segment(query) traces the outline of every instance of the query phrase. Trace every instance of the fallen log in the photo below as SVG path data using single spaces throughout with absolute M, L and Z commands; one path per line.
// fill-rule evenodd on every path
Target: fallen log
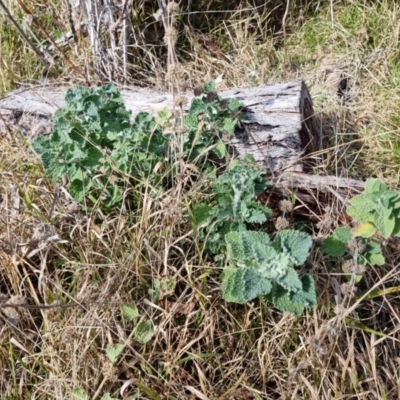
M 341 178 L 306 175 L 308 167 L 304 160 L 317 151 L 321 150 L 321 136 L 314 117 L 312 102 L 308 89 L 302 80 L 288 83 L 245 89 L 234 89 L 218 93 L 222 98 L 236 98 L 244 104 L 245 119 L 241 127 L 236 130 L 235 137 L 229 141 L 237 157 L 242 158 L 247 154 L 252 154 L 258 164 L 264 167 L 267 175 L 273 178 L 275 191 L 286 192 L 288 188 L 299 193 L 305 202 L 316 197 L 305 192 L 337 193 L 339 198 L 345 199 L 363 189 L 363 182 Z M 0 100 L 0 134 L 7 135 L 18 129 L 30 140 L 39 135 L 52 133 L 51 118 L 54 112 L 65 104 L 64 98 L 68 87 L 43 86 L 17 90 L 8 94 Z M 165 107 L 170 107 L 172 103 L 172 95 L 152 89 L 134 88 L 120 90 L 126 106 L 134 116 L 143 110 L 154 115 Z M 194 95 L 188 94 L 189 104 Z
M 320 140 L 319 133 L 314 120 L 311 97 L 304 83 L 299 81 L 295 82 L 245 89 L 235 89 L 219 93 L 224 98 L 236 98 L 244 104 L 245 119 L 240 130 L 239 128 L 231 144 L 240 159 L 246 154 L 251 153 L 259 164 L 265 166 L 267 174 L 288 169 L 293 171 L 302 172 L 304 168 L 302 157 L 320 149 Z M 5 123 L 13 129 L 19 129 L 30 139 L 42 134 L 49 134 L 51 130 L 51 117 L 54 112 L 65 104 L 64 99 L 68 87 L 38 87 L 27 89 L 20 89 L 9 94 L 0 100 L 0 132 L 6 132 Z M 169 94 L 161 93 L 154 90 L 136 88 L 121 90 L 126 106 L 134 116 L 142 110 L 154 114 L 166 107 L 171 106 L 173 97 Z M 189 102 L 194 95 L 187 95 Z

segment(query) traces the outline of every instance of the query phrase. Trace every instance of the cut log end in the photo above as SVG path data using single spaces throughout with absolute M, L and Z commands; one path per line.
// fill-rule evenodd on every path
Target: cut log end
M 265 167 L 267 176 L 277 172 L 288 171 L 304 172 L 308 166 L 303 163 L 304 156 L 319 150 L 321 141 L 314 115 L 311 97 L 304 82 L 295 82 L 239 91 L 223 93 L 229 95 L 234 94 L 239 100 L 244 101 L 246 118 L 242 129 L 238 129 L 232 143 L 239 157 L 242 158 L 249 153 L 253 155 L 257 163 Z

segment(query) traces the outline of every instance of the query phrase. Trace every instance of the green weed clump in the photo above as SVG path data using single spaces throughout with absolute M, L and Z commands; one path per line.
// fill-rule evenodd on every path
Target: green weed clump
M 232 135 L 237 121 L 240 116 L 239 110 L 241 106 L 235 99 L 224 101 L 221 108 L 222 100 L 213 91 L 213 82 L 204 86 L 204 95 L 193 100 L 189 112 L 179 124 L 180 135 L 175 142 L 176 135 L 172 127 L 172 112 L 166 109 L 160 111 L 155 118 L 148 113 L 142 112 L 136 116 L 134 122 L 130 122 L 131 114 L 125 107 L 123 100 L 115 85 L 109 84 L 95 88 L 78 87 L 68 90 L 66 97 L 66 105 L 55 113 L 53 120 L 54 128 L 51 137 L 40 136 L 32 144 L 36 152 L 41 156 L 46 172 L 53 182 L 57 182 L 64 176 L 68 177 L 70 184 L 69 189 L 72 196 L 76 201 L 90 207 L 98 203 L 104 211 L 120 206 L 131 184 L 137 189 L 141 186 L 146 187 L 150 184 L 152 190 L 166 188 L 172 184 L 174 167 L 171 155 L 182 149 L 187 160 L 201 161 L 207 153 L 209 157 L 220 159 L 226 155 L 226 146 L 221 139 L 222 135 Z
M 177 179 L 177 169 L 175 165 L 168 165 L 169 154 L 178 147 L 186 161 L 197 165 L 211 183 L 213 195 L 207 197 L 210 202 L 202 202 L 193 209 L 193 225 L 206 251 L 222 260 L 226 252 L 228 265 L 222 276 L 222 289 L 224 299 L 231 302 L 244 303 L 260 295 L 270 295 L 271 302 L 280 309 L 300 315 L 306 307 L 313 307 L 316 302 L 314 283 L 309 275 L 299 278 L 292 266 L 304 263 L 309 254 L 312 239 L 306 234 L 289 230 L 280 232 L 272 244 L 265 233 L 248 230 L 248 226 L 263 225 L 271 214 L 270 210 L 256 201 L 256 195 L 264 190 L 268 183 L 249 155 L 245 162 L 234 160 L 219 177 L 213 161 L 222 159 L 229 152 L 222 138 L 232 135 L 240 115 L 241 104 L 235 99 L 222 100 L 215 92 L 213 82 L 204 86 L 202 96 L 193 100 L 186 116 L 174 123 L 171 112 L 165 109 L 154 118 L 146 113 L 139 113 L 132 124 L 118 89 L 111 84 L 95 88 L 78 87 L 67 92 L 65 107 L 57 111 L 54 117 L 54 129 L 51 138 L 40 137 L 33 142 L 33 148 L 41 157 L 48 176 L 55 182 L 67 175 L 70 183 L 69 189 L 72 196 L 76 201 L 87 206 L 97 205 L 104 212 L 110 212 L 121 205 L 125 197 L 124 191 L 128 184 L 137 188 L 167 190 Z M 180 131 L 180 137 L 176 137 L 176 131 Z M 178 144 L 173 144 L 174 137 Z
M 351 258 L 343 263 L 342 269 L 346 272 L 352 272 L 358 282 L 362 277 L 360 272 L 365 272 L 365 266 L 384 265 L 385 259 L 382 253 L 381 241 L 400 236 L 400 193 L 388 189 L 387 185 L 378 179 L 371 178 L 366 181 L 364 192 L 353 197 L 349 202 L 350 206 L 347 209 L 347 214 L 353 218 L 355 224 L 354 228 L 344 227 L 340 227 L 336 228 L 332 235 L 324 239 L 321 249 L 324 253 L 332 257 L 342 257 L 348 254 Z

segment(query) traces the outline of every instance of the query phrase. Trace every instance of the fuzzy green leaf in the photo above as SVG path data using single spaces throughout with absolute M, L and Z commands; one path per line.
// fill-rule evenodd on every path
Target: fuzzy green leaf
M 82 388 L 77 388 L 72 391 L 73 396 L 74 396 L 80 400 L 88 400 L 88 398 L 85 392 Z
M 206 102 L 202 99 L 198 98 L 194 98 L 191 103 L 190 109 L 189 110 L 189 114 L 197 118 L 197 117 L 199 114 L 203 114 L 207 112 L 207 106 Z
M 243 103 L 242 103 L 236 98 L 230 98 L 228 101 L 228 107 L 231 112 L 232 112 L 236 111 L 242 107 L 243 107 Z
M 366 222 L 368 223 L 364 223 L 360 224 L 354 228 L 353 227 L 352 234 L 356 237 L 369 238 L 373 236 L 376 232 L 377 230 L 375 226 L 372 222 Z
M 315 286 L 313 278 L 309 275 L 303 275 L 300 279 L 302 283 L 302 290 L 295 293 L 289 291 L 278 285 L 274 285 L 272 293 L 272 298 L 274 306 L 283 311 L 289 312 L 299 316 L 301 315 L 306 307 L 311 308 L 316 305 L 317 301 L 315 290 Z
M 334 230 L 334 235 L 340 240 L 344 243 L 346 243 L 352 239 L 353 237 L 353 235 L 351 229 L 347 227 L 339 227 Z
M 255 298 L 259 295 L 268 294 L 271 289 L 271 283 L 267 280 L 260 277 L 255 270 L 248 268 L 226 268 L 221 276 L 222 284 L 223 299 L 227 301 L 242 304 Z
M 368 198 L 363 195 L 357 195 L 350 200 L 350 205 L 347 209 L 347 214 L 353 218 L 357 221 L 362 223 L 372 221 L 373 216 L 373 212 L 376 203 L 372 200 Z
M 256 231 L 244 231 L 240 232 L 230 232 L 224 236 L 227 243 L 227 253 L 231 266 L 253 268 L 262 277 L 269 280 L 274 280 L 282 277 L 285 275 L 290 264 L 290 255 L 285 253 L 278 253 L 273 246 L 269 245 L 269 238 L 265 233 Z
M 106 354 L 110 361 L 114 364 L 118 359 L 124 348 L 124 345 L 120 344 L 113 344 L 115 345 L 111 345 L 106 348 Z
M 385 259 L 382 254 L 367 254 L 365 255 L 363 254 L 367 260 L 370 265 L 376 265 L 381 266 L 385 264 Z
M 249 215 L 246 219 L 247 224 L 248 223 L 254 223 L 261 224 L 265 222 L 266 222 L 267 218 L 271 216 L 272 212 L 270 209 L 264 206 L 254 202 L 255 203 L 251 203 L 251 207 L 249 210 Z
M 121 308 L 122 315 L 123 319 L 130 322 L 131 321 L 132 321 L 139 316 L 140 316 L 138 309 L 135 305 L 122 305 Z
M 296 271 L 292 268 L 288 268 L 286 274 L 282 277 L 278 279 L 277 280 L 277 281 L 282 287 L 291 292 L 297 292 L 302 290 L 302 283 Z
M 74 179 L 76 180 L 72 181 L 69 187 L 69 191 L 74 200 L 81 203 L 84 200 L 86 191 L 85 190 L 85 186 L 82 180 Z
M 321 247 L 321 251 L 331 256 L 335 257 L 344 255 L 346 250 L 346 246 L 345 243 L 335 236 L 331 236 L 324 239 Z
M 283 230 L 278 233 L 275 241 L 274 242 L 274 247 L 279 249 L 289 255 L 291 260 L 295 265 L 299 265 L 304 263 L 309 255 L 309 252 L 312 244 L 312 240 L 310 235 L 299 231 L 291 230 Z
M 205 83 L 203 87 L 204 92 L 207 93 L 214 91 L 215 91 L 215 81 L 210 81 L 206 83 Z
M 192 213 L 193 219 L 193 223 L 196 229 L 200 228 L 202 225 L 206 224 L 210 220 L 212 213 L 211 214 L 212 209 L 211 206 L 205 203 L 201 203 L 193 208 Z
M 391 216 L 385 215 L 383 207 L 379 207 L 377 211 L 373 213 L 373 222 L 382 235 L 385 239 L 389 238 L 393 231 L 395 227 L 395 220 L 394 216 L 390 215 Z
M 246 261 L 254 257 L 253 250 L 255 244 L 259 244 L 265 248 L 271 246 L 266 246 L 270 243 L 269 236 L 263 232 L 257 231 L 245 231 L 241 232 L 230 232 L 225 235 L 225 240 L 227 244 L 228 254 L 231 260 L 242 262 Z M 265 257 L 269 258 L 268 253 L 270 251 L 275 251 L 273 249 L 265 251 Z
M 378 179 L 374 178 L 368 178 L 365 184 L 365 193 L 371 194 L 372 193 L 381 193 L 386 191 L 388 186 Z
M 227 154 L 227 149 L 225 143 L 219 140 L 213 150 L 213 152 L 217 158 L 221 159 L 222 158 Z
M 155 122 L 161 126 L 165 127 L 166 126 L 170 126 L 170 122 L 172 118 L 173 115 L 170 109 L 166 107 L 163 108 L 163 109 L 158 112 L 155 118 Z
M 231 134 L 234 134 L 237 123 L 237 121 L 230 118 L 226 118 L 225 120 L 224 118 L 223 129 L 223 130 Z
M 249 153 L 248 153 L 244 155 L 243 160 L 245 163 L 250 164 L 250 165 L 255 164 L 256 160 L 255 161 L 254 155 L 253 155 Z
M 151 339 L 154 335 L 154 327 L 151 321 L 147 320 L 142 320 L 144 321 L 139 322 L 134 331 L 134 337 L 139 343 L 144 344 L 151 340 Z

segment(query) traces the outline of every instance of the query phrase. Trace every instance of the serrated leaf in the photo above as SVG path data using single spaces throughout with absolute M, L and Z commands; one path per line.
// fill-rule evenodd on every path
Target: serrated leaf
M 277 281 L 282 287 L 291 292 L 297 292 L 301 290 L 302 290 L 302 283 L 299 277 L 297 272 L 292 268 L 288 268 L 286 274 L 282 277 L 277 280 Z
M 298 316 L 300 316 L 303 312 L 305 307 L 311 308 L 315 307 L 317 301 L 314 282 L 313 278 L 309 275 L 303 275 L 300 279 L 302 283 L 302 289 L 295 293 L 292 293 L 286 290 L 279 285 L 275 285 L 272 292 L 273 305 L 282 311 L 286 311 Z
M 71 182 L 69 187 L 69 191 L 74 200 L 81 203 L 83 202 L 85 195 L 85 187 L 82 181 L 77 179 L 75 179 L 75 180 Z
M 193 220 L 196 229 L 197 229 L 201 227 L 210 221 L 212 215 L 211 213 L 212 209 L 211 206 L 205 203 L 201 203 L 193 208 L 192 212 Z
M 156 303 L 160 297 L 160 292 L 159 288 L 154 288 L 152 289 L 148 289 L 148 293 L 151 301 L 154 303 Z
M 385 264 L 385 259 L 383 255 L 381 254 L 363 254 L 369 263 L 368 264 L 381 266 Z
M 249 153 L 248 153 L 244 155 L 243 160 L 246 163 L 251 164 L 255 164 L 256 160 L 255 161 L 254 155 L 253 155 Z
M 206 113 L 207 109 L 205 101 L 203 99 L 195 98 L 194 98 L 191 103 L 190 109 L 189 110 L 189 114 L 195 116 L 197 119 L 197 115 Z
M 136 115 L 135 120 L 135 124 L 136 124 L 140 127 L 141 127 L 150 123 L 153 121 L 153 118 L 151 114 L 146 112 L 140 112 Z
M 380 244 L 378 243 L 373 242 L 369 241 L 365 241 L 366 247 L 365 253 L 377 254 L 381 254 L 382 250 Z
M 267 294 L 271 291 L 271 284 L 267 279 L 263 279 L 258 275 L 256 271 L 250 268 L 226 268 L 221 276 L 222 284 L 223 300 L 230 302 L 234 302 L 239 304 L 243 304 L 257 297 L 258 295 Z
M 303 303 L 299 302 L 295 302 L 288 297 L 288 293 L 287 293 L 283 295 L 274 299 L 273 303 L 275 307 L 281 311 L 286 312 L 288 312 L 297 316 L 301 316 L 304 312 L 305 306 Z
M 183 119 L 184 125 L 189 128 L 196 128 L 196 131 L 199 125 L 199 120 L 197 116 L 195 115 L 187 114 L 189 115 L 185 115 Z
M 274 242 L 274 247 L 279 246 L 277 247 L 288 254 L 295 265 L 300 265 L 304 263 L 309 255 L 309 252 L 312 245 L 312 241 L 311 236 L 307 234 L 299 231 L 291 230 L 283 230 L 278 232 L 277 236 Z
M 374 178 L 368 178 L 365 184 L 365 193 L 369 193 L 367 194 L 374 193 L 381 193 L 387 190 L 387 185 L 378 179 Z
M 109 359 L 113 364 L 117 361 L 125 346 L 121 344 L 113 344 L 115 345 L 111 345 L 106 348 L 106 354 Z
M 229 110 L 233 112 L 236 111 L 242 107 L 243 107 L 243 103 L 242 103 L 236 98 L 230 98 L 228 101 L 228 106 Z
M 234 134 L 237 123 L 237 121 L 230 118 L 225 118 L 224 121 L 223 126 L 223 130 L 231 134 Z
M 395 221 L 394 216 L 385 216 L 383 212 L 383 210 L 377 210 L 373 215 L 373 222 L 382 235 L 385 239 L 388 239 L 392 233 L 395 227 Z
M 260 224 L 264 223 L 271 214 L 271 210 L 257 203 L 255 203 L 253 207 L 249 210 L 250 212 L 249 216 L 246 218 L 246 222 L 249 223 L 255 223 Z
M 346 250 L 346 246 L 345 243 L 335 236 L 330 236 L 323 240 L 322 246 L 321 246 L 320 250 L 330 256 L 334 256 L 335 257 L 344 255 Z
M 346 243 L 352 239 L 353 237 L 353 235 L 351 229 L 347 227 L 339 227 L 334 230 L 334 235 L 340 240 L 345 243 Z
M 215 83 L 214 81 L 210 81 L 210 82 L 205 83 L 203 87 L 204 92 L 207 93 L 214 91 L 215 91 Z
M 161 126 L 166 127 L 166 126 L 170 126 L 170 122 L 172 118 L 173 115 L 170 109 L 166 107 L 163 108 L 163 109 L 158 112 L 155 118 L 155 122 Z
M 372 222 L 366 222 L 368 223 L 364 223 L 360 224 L 354 228 L 353 228 L 352 232 L 354 236 L 354 237 L 358 237 L 369 238 L 373 236 L 377 230 L 375 226 Z
M 139 316 L 140 316 L 140 314 L 137 307 L 134 305 L 122 305 L 121 308 L 122 315 L 123 319 L 129 322 L 132 321 Z
M 151 339 L 154 335 L 154 327 L 151 321 L 147 320 L 142 320 L 144 321 L 139 322 L 134 331 L 134 339 L 138 341 L 139 343 L 144 344 L 151 340 Z
M 73 146 L 70 150 L 69 154 L 66 155 L 66 160 L 70 163 L 78 163 L 85 159 L 87 156 L 85 152 L 81 150 L 78 146 Z
M 363 223 L 367 222 L 372 221 L 373 215 L 373 210 L 375 209 L 376 203 L 364 195 L 358 195 L 354 197 L 350 200 L 351 207 L 350 205 L 347 209 L 347 214 L 354 219 L 359 222 Z
M 302 290 L 296 293 L 293 297 L 294 300 L 303 302 L 309 308 L 315 307 L 317 303 L 317 299 L 314 280 L 312 276 L 308 274 L 305 274 L 300 277 L 302 284 Z
M 260 231 L 244 231 L 242 232 L 230 232 L 225 235 L 225 240 L 230 250 L 230 254 L 232 259 L 243 260 L 247 256 L 252 256 L 252 245 L 259 244 L 263 247 L 267 247 L 270 242 L 269 236 L 265 233 Z

